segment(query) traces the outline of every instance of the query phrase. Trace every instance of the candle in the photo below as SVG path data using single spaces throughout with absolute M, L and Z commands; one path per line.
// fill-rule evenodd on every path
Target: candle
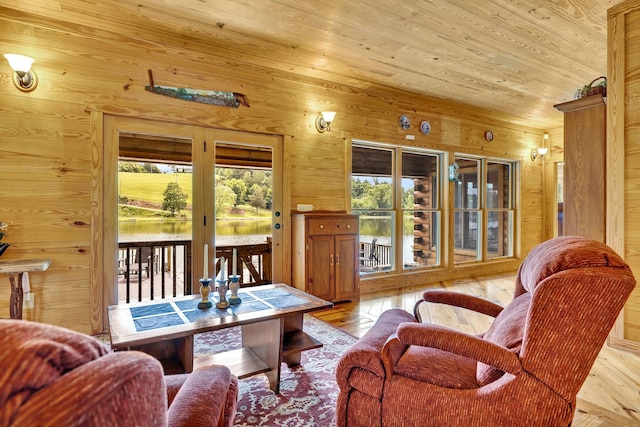
M 208 244 L 205 244 L 204 247 L 204 263 L 203 278 L 208 278 Z
M 224 257 L 221 257 L 220 262 L 220 280 L 225 280 L 226 276 L 225 259 Z
M 232 273 L 234 276 L 237 275 L 237 249 L 235 248 L 233 249 L 232 268 Z

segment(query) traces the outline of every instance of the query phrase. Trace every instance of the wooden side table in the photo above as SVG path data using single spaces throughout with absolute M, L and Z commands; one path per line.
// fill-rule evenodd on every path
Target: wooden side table
M 0 273 L 4 273 L 8 274 L 11 287 L 10 306 L 10 318 L 15 319 L 22 319 L 23 290 L 22 283 L 23 273 L 28 272 L 45 271 L 51 263 L 51 259 L 13 259 L 11 260 L 0 260 Z M 15 276 L 17 274 L 17 281 Z

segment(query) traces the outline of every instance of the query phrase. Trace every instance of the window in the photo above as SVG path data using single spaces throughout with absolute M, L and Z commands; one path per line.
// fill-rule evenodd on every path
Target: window
M 454 234 L 455 262 L 475 261 L 481 259 L 480 246 L 480 226 L 482 219 L 479 202 L 478 184 L 480 180 L 480 161 L 476 159 L 465 159 L 457 158 L 455 160 L 459 167 L 458 172 L 458 179 L 454 184 Z
M 435 266 L 440 264 L 439 238 L 440 220 L 439 199 L 440 188 L 439 181 L 439 155 L 416 152 L 402 152 L 402 182 L 403 246 L 403 268 L 416 267 Z
M 487 161 L 487 178 L 486 182 L 487 200 L 487 254 L 489 258 L 508 257 L 513 255 L 514 206 L 512 186 L 513 184 L 512 175 L 512 165 L 508 163 L 502 163 L 491 161 Z
M 361 273 L 396 270 L 396 262 L 401 262 L 403 269 L 435 266 L 440 265 L 440 229 L 441 225 L 440 196 L 441 190 L 439 166 L 441 155 L 398 147 L 367 146 L 354 144 L 352 154 L 352 211 L 360 216 L 360 267 Z
M 459 263 L 484 260 L 483 251 L 486 251 L 486 259 L 513 256 L 514 228 L 513 163 L 479 159 L 468 159 L 457 157 L 455 161 L 459 167 L 459 177 L 454 186 L 454 262 Z M 480 193 L 480 189 L 484 189 L 484 194 Z

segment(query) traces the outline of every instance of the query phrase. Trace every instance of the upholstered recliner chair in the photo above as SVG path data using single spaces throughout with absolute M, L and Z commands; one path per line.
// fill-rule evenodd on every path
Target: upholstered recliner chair
M 342 426 L 567 426 L 572 423 L 577 395 L 626 300 L 635 286 L 633 275 L 623 260 L 606 245 L 580 237 L 558 237 L 535 247 L 521 265 L 517 275 L 513 300 L 505 307 L 473 296 L 440 290 L 426 290 L 413 315 L 395 308 L 383 313 L 373 328 L 343 355 L 335 373 L 340 390 L 337 407 L 337 425 Z M 480 312 L 495 317 L 489 329 L 479 337 L 448 328 L 420 322 L 418 313 L 423 302 L 448 304 Z
M 151 356 L 137 351 L 112 352 L 104 345 L 92 337 L 55 326 L 20 320 L 0 319 L 0 426 L 105 426 L 232 426 L 235 413 L 238 390 L 237 380 L 225 366 L 212 366 L 200 368 L 189 374 L 164 376 L 161 364 Z

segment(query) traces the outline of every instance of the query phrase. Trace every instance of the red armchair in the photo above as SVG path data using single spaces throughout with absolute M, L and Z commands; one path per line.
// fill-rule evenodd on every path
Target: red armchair
M 457 425 L 508 426 L 567 426 L 572 422 L 577 394 L 585 380 L 620 311 L 635 285 L 632 273 L 622 259 L 604 244 L 579 237 L 559 237 L 537 246 L 522 263 L 517 275 L 513 300 L 505 307 L 473 296 L 441 290 L 428 290 L 417 304 L 413 316 L 403 310 L 395 309 L 384 312 L 371 330 L 343 355 L 337 367 L 336 376 L 340 391 L 337 407 L 337 426 L 448 426 Z M 420 322 L 419 309 L 424 302 L 451 304 L 495 317 L 489 329 L 479 337 L 448 328 Z
M 136 351 L 112 353 L 107 347 L 92 337 L 55 326 L 20 320 L 0 319 L 0 426 L 231 426 L 234 419 L 238 390 L 237 380 L 225 366 L 202 367 L 190 374 L 165 376 L 159 362 L 149 355 Z

